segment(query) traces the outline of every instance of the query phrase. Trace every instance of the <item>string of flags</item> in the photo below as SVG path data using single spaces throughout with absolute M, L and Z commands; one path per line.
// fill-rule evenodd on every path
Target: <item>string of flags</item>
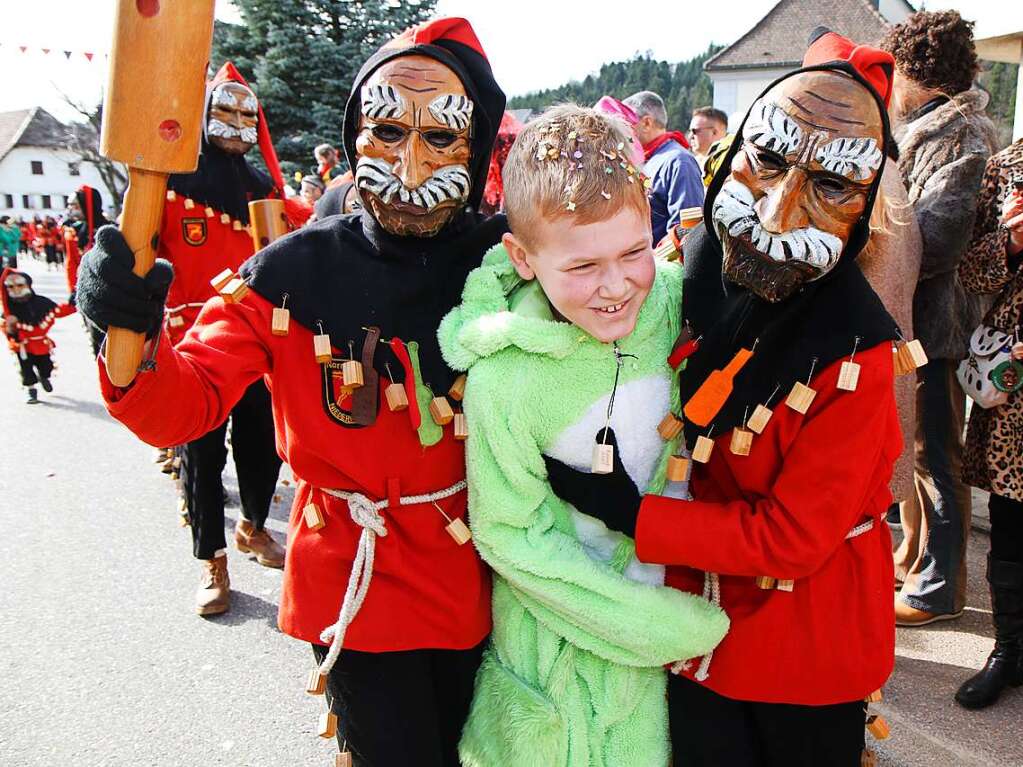
M 56 55 L 63 54 L 66 60 L 71 60 L 72 56 L 79 57 L 84 57 L 87 61 L 92 62 L 96 59 L 109 60 L 109 53 L 100 53 L 89 51 L 76 51 L 52 48 L 22 45 L 12 45 L 9 43 L 0 43 L 0 49 L 7 48 L 15 48 L 23 54 L 40 52 L 44 55 L 48 55 L 52 53 Z

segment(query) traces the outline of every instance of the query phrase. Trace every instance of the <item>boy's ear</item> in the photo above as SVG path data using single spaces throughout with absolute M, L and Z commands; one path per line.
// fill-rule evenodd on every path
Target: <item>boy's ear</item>
M 522 279 L 528 281 L 535 278 L 535 272 L 526 261 L 529 254 L 524 244 L 510 232 L 502 235 L 502 242 L 509 256 L 510 261 Z

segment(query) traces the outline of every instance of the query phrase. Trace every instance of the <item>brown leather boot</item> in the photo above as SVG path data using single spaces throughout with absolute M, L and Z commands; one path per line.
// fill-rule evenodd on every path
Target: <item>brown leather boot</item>
M 255 529 L 251 522 L 240 516 L 235 529 L 235 542 L 239 551 L 247 554 L 252 553 L 256 555 L 257 562 L 263 566 L 280 569 L 284 567 L 285 557 L 285 549 L 275 541 L 268 531 Z
M 225 554 L 209 560 L 201 560 L 202 568 L 202 574 L 199 587 L 196 593 L 196 610 L 199 615 L 214 615 L 223 613 L 228 611 L 230 606 L 230 585 L 227 567 L 227 556 Z

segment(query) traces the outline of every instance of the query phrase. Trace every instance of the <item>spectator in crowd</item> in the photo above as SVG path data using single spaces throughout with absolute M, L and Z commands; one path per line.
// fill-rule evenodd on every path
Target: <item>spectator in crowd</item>
M 966 294 L 956 271 L 967 246 L 974 221 L 977 194 L 985 163 L 995 147 L 995 128 L 984 112 L 989 96 L 971 86 L 978 67 L 971 26 L 955 11 L 917 12 L 889 30 L 882 44 L 894 56 L 897 66 L 892 106 L 898 126 L 899 165 L 923 239 L 920 274 L 914 297 L 913 327 L 930 361 L 918 370 L 915 491 L 903 509 L 903 527 L 915 550 L 903 550 L 895 570 L 905 578 L 895 604 L 897 625 L 916 626 L 960 616 L 964 607 L 966 591 L 966 542 L 970 524 L 970 492 L 960 479 L 966 398 L 954 374 L 959 361 L 966 356 L 969 337 L 980 317 L 978 298 Z
M 988 409 L 975 405 L 972 409 L 964 457 L 964 479 L 968 484 L 988 491 L 991 529 L 987 571 L 995 632 L 995 647 L 982 670 L 960 686 L 955 699 L 966 708 L 982 708 L 995 702 L 1006 685 L 1023 685 L 1023 454 L 1019 436 L 1023 430 L 1023 392 L 1014 391 L 1002 405 Z M 959 267 L 959 274 L 967 291 L 994 296 L 994 303 L 983 319 L 983 324 L 1015 338 L 1010 354 L 1013 360 L 1023 359 L 1019 330 L 1023 308 L 1023 279 L 1020 267 L 1023 260 L 1023 138 L 989 159 L 983 181 L 972 242 Z
M 728 117 L 726 113 L 710 106 L 694 109 L 690 122 L 688 134 L 693 153 L 702 168 L 704 167 L 713 145 L 727 134 Z
M 641 91 L 625 99 L 624 103 L 634 111 L 639 119 L 634 129 L 644 149 L 644 171 L 651 181 L 650 194 L 652 234 L 654 244 L 663 239 L 669 227 L 679 223 L 679 212 L 686 208 L 702 206 L 704 199 L 704 189 L 700 167 L 692 153 L 684 136 L 678 131 L 667 132 L 668 117 L 664 103 L 660 96 L 650 91 Z
M 329 144 L 325 143 L 317 146 L 314 150 L 314 156 L 317 162 L 316 173 L 323 181 L 325 185 L 344 172 L 338 163 L 338 154 L 336 148 Z
M 302 199 L 310 206 L 315 205 L 316 201 L 323 195 L 325 188 L 324 181 L 317 175 L 310 174 L 303 177 L 301 181 L 300 192 Z
M 0 268 L 17 268 L 17 258 L 21 233 L 20 227 L 7 216 L 0 217 Z

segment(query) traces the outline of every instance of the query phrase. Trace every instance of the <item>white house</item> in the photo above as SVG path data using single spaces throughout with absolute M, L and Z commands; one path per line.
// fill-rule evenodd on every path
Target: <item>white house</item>
M 68 127 L 41 108 L 36 108 L 0 113 L 0 215 L 28 218 L 47 215 L 58 216 L 63 214 L 69 200 L 83 183 L 99 190 L 106 209 L 113 200 L 94 165 L 83 162 L 73 153 L 63 148 L 69 131 Z
M 916 10 L 905 0 L 781 0 L 743 36 L 707 60 L 704 67 L 714 86 L 713 105 L 730 116 L 730 129 L 734 129 L 756 97 L 772 82 L 785 73 L 800 66 L 810 33 L 819 26 L 825 26 L 860 43 L 877 44 L 889 25 L 901 22 Z

